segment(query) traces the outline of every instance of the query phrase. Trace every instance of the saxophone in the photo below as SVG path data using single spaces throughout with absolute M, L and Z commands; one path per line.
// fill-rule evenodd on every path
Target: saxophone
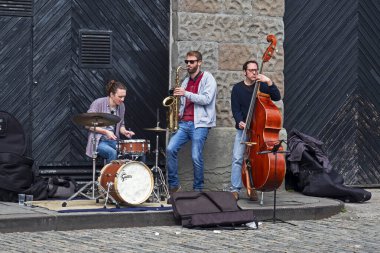
M 163 100 L 163 106 L 168 107 L 167 116 L 167 127 L 170 132 L 175 132 L 178 130 L 179 126 L 179 116 L 180 102 L 180 98 L 181 97 L 172 95 L 167 97 Z M 179 80 L 179 73 L 182 68 L 182 70 L 187 69 L 187 68 L 180 66 L 176 69 L 176 77 L 174 89 L 180 87 Z

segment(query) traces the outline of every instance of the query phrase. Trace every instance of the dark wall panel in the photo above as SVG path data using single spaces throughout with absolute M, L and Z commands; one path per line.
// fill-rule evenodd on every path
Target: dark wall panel
M 32 83 L 32 33 L 31 29 L 32 25 L 32 19 L 27 17 L 14 17 L 0 16 L 0 110 L 9 112 L 18 119 L 26 131 L 26 136 L 28 144 L 28 155 L 31 156 L 31 132 L 26 130 L 31 129 L 30 107 L 31 101 L 30 94 Z
M 87 111 L 92 101 L 105 95 L 105 84 L 113 78 L 126 84 L 128 91 L 126 102 L 127 111 L 125 119 L 127 126 L 136 132 L 136 138 L 150 140 L 153 145 L 155 141 L 155 135 L 142 129 L 155 126 L 157 117 L 156 112 L 160 108 L 161 127 L 164 127 L 165 111 L 161 104 L 167 93 L 169 70 L 169 23 L 170 1 L 164 0 L 127 1 L 123 0 L 34 0 L 26 3 L 25 11 L 19 14 L 10 9 L 9 13 L 5 10 L 0 15 L 0 109 L 11 113 L 23 124 L 28 140 L 28 153 L 43 170 L 43 174 L 49 173 L 67 175 L 78 170 L 78 177 L 91 171 L 91 159 L 85 156 L 85 148 L 87 140 L 87 132 L 84 128 L 73 123 L 71 117 Z M 79 33 L 81 29 L 110 31 L 112 38 L 112 47 L 111 64 L 106 67 L 86 68 L 79 64 L 80 42 Z
M 161 105 L 163 98 L 167 95 L 169 63 L 169 1 L 126 1 L 118 0 L 110 2 L 106 0 L 95 1 L 89 0 L 73 1 L 72 12 L 73 57 L 71 94 L 72 102 L 72 115 L 85 112 L 95 98 L 105 96 L 105 84 L 113 78 L 126 84 L 128 90 L 125 103 L 126 107 L 126 127 L 134 131 L 137 139 L 148 139 L 154 144 L 154 137 L 152 133 L 146 132 L 143 128 L 156 126 L 156 109 L 160 108 L 160 118 L 165 119 L 165 112 Z M 112 69 L 84 69 L 79 66 L 79 29 L 102 30 L 112 31 L 113 46 L 112 51 Z M 84 152 L 84 143 L 88 134 L 81 127 L 73 126 L 72 153 L 78 159 Z
M 33 126 L 32 131 L 32 139 L 33 157 L 40 164 L 44 164 L 67 161 L 71 160 L 70 153 L 70 143 L 68 138 L 70 131 L 70 98 L 69 94 L 71 65 L 71 27 L 70 16 L 71 4 L 70 0 L 51 1 L 47 0 L 38 0 L 34 7 L 33 46 L 33 79 L 34 85 L 32 91 L 32 122 Z
M 374 185 L 380 183 L 380 162 L 378 148 L 379 144 L 379 99 L 379 82 L 372 76 L 379 76 L 379 47 L 369 42 L 375 41 L 373 37 L 368 41 L 369 35 L 379 36 L 378 16 L 379 2 L 373 1 L 351 0 L 342 1 L 324 0 L 303 1 L 299 0 L 286 1 L 284 22 L 285 26 L 285 108 L 285 126 L 288 131 L 295 128 L 324 142 L 330 160 L 338 171 L 344 175 L 346 184 L 357 185 Z
M 358 103 L 360 110 L 358 113 L 358 146 L 360 147 L 358 155 L 358 160 L 361 165 L 356 172 L 357 177 L 355 181 L 359 184 L 367 184 L 380 185 L 380 93 L 380 49 L 378 43 L 380 40 L 380 1 L 374 0 L 369 0 L 365 1 L 361 0 L 359 3 L 359 47 L 358 74 L 360 82 Z

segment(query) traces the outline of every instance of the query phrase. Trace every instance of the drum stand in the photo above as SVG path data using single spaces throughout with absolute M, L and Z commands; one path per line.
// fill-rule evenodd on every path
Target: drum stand
M 159 149 L 158 144 L 159 146 L 159 136 L 157 131 L 156 138 L 156 148 L 154 152 L 155 152 L 155 164 L 152 168 L 151 170 L 153 174 L 154 178 L 154 185 L 152 198 L 152 202 L 160 202 L 160 198 L 161 194 L 163 194 L 162 196 L 166 198 L 170 197 L 169 196 L 169 193 L 167 185 L 162 170 L 158 167 Z
M 67 205 L 67 201 L 69 201 L 73 199 L 80 194 L 88 199 L 92 200 L 96 200 L 96 203 L 98 203 L 100 198 L 105 198 L 104 208 L 107 208 L 106 203 L 107 205 L 108 198 L 113 202 L 111 203 L 115 204 L 116 208 L 120 208 L 120 206 L 118 202 L 110 195 L 109 196 L 109 191 L 110 185 L 108 185 L 108 190 L 106 190 L 101 186 L 99 182 L 95 180 L 96 165 L 97 151 L 95 134 L 93 134 L 92 141 L 92 154 L 93 152 L 92 159 L 92 181 L 83 186 L 80 190 L 67 199 L 66 201 L 62 203 L 62 207 L 66 207 Z M 92 196 L 87 196 L 89 195 L 84 193 L 84 192 L 90 185 L 92 190 Z M 95 186 L 96 184 L 99 194 L 99 195 L 95 197 Z M 98 125 L 97 122 L 93 122 L 94 133 L 97 125 Z

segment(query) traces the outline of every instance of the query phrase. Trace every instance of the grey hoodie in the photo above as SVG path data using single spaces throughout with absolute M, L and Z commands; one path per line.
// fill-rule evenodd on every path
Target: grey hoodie
M 199 84 L 198 94 L 196 94 L 186 91 L 184 96 L 181 97 L 180 114 L 180 118 L 182 118 L 184 110 L 186 99 L 188 99 L 194 103 L 194 124 L 195 128 L 202 127 L 216 127 L 216 108 L 215 110 L 216 97 L 217 85 L 215 80 L 211 73 L 204 71 L 202 78 Z M 187 76 L 180 86 L 186 89 L 189 79 Z

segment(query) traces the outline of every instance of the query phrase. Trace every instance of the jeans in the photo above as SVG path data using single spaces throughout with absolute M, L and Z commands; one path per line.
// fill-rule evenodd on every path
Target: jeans
M 243 132 L 243 130 L 238 129 L 235 138 L 233 149 L 232 161 L 231 178 L 231 191 L 234 192 L 240 192 L 241 189 L 243 185 L 242 184 L 242 167 L 244 155 L 246 147 L 246 145 L 240 143 Z M 246 141 L 247 137 L 243 140 Z
M 189 121 L 183 122 L 181 121 L 179 124 L 179 129 L 171 138 L 166 151 L 167 166 L 168 172 L 168 180 L 169 188 L 171 189 L 179 186 L 180 184 L 178 176 L 178 160 L 177 156 L 179 151 L 184 144 L 191 140 L 192 144 L 191 152 L 193 165 L 194 180 L 193 185 L 193 189 L 199 191 L 203 189 L 204 182 L 204 178 L 203 171 L 204 173 L 203 151 L 204 145 L 210 128 L 203 127 L 197 128 L 194 127 L 194 123 Z
M 101 157 L 106 159 L 107 164 L 111 162 L 113 160 L 117 160 L 117 155 L 116 146 L 117 142 L 114 140 L 109 140 L 101 139 L 99 142 L 97 150 L 98 153 Z

